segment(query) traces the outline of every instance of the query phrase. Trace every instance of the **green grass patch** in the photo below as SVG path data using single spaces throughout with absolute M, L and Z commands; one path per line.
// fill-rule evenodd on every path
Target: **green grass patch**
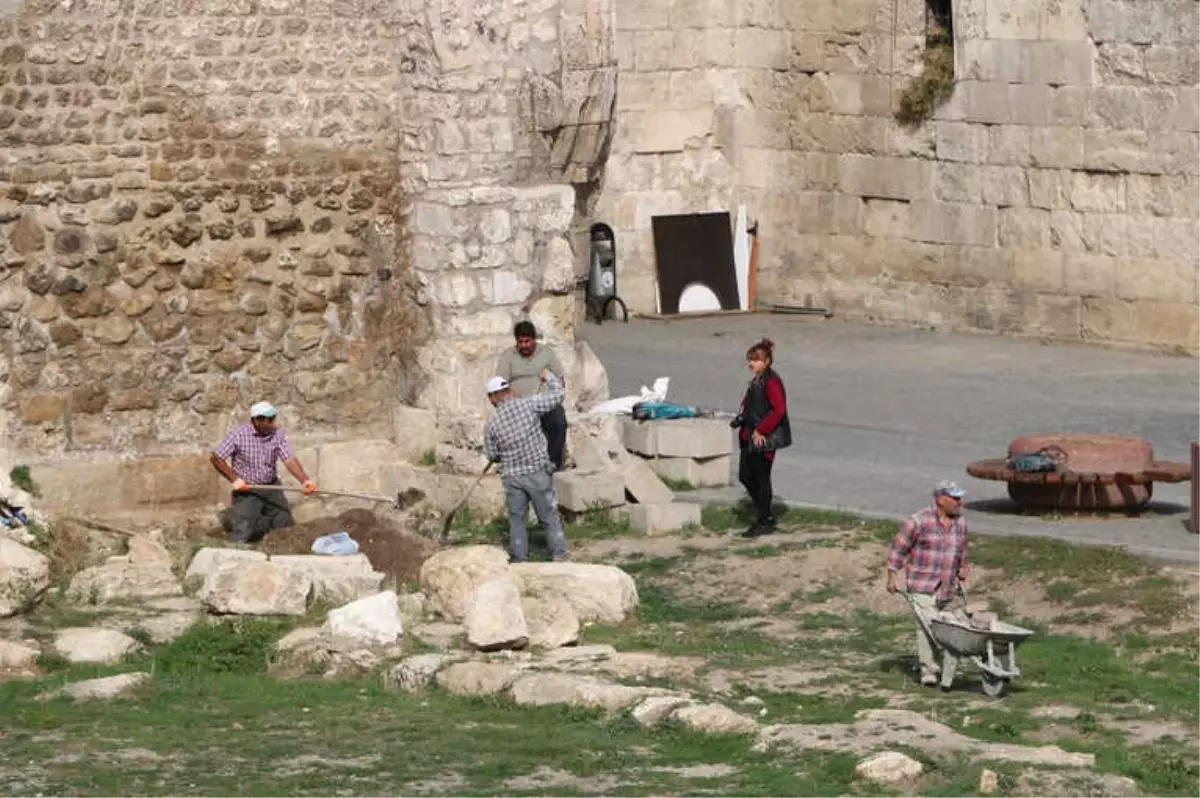
M 611 539 L 634 536 L 627 517 L 606 509 L 597 509 L 574 515 L 569 518 L 564 514 L 564 532 L 568 545 L 574 540 Z M 509 525 L 507 516 L 501 515 L 488 518 L 481 517 L 471 511 L 469 507 L 463 507 L 456 515 L 452 525 L 452 539 L 457 543 L 495 544 L 507 546 L 509 538 Z M 530 522 L 527 528 L 531 560 L 545 554 L 545 530 L 530 509 Z
M 795 507 L 789 507 L 781 503 L 773 505 L 773 512 L 777 519 L 779 531 L 792 532 L 835 531 L 864 533 L 867 539 L 889 541 L 894 535 L 898 527 L 896 522 L 883 519 L 873 519 L 842 511 Z M 757 520 L 757 512 L 747 500 L 733 505 L 707 506 L 702 509 L 702 525 L 705 529 L 722 532 L 748 527 Z
M 660 475 L 660 479 L 672 492 L 688 492 L 697 490 L 698 486 L 686 479 L 677 479 Z
M 735 795 L 858 795 L 853 779 L 854 756 L 826 753 L 805 758 L 803 766 L 752 750 L 752 737 L 699 734 L 670 726 L 646 731 L 626 718 L 607 720 L 599 713 L 554 707 L 516 708 L 503 701 L 471 700 L 434 692 L 417 697 L 383 692 L 375 685 L 344 681 L 276 681 L 264 676 L 233 672 L 183 680 L 160 676 L 138 701 L 73 703 L 68 700 L 32 701 L 41 684 L 22 682 L 0 685 L 0 699 L 6 706 L 6 761 L 23 763 L 4 775 L 8 792 L 87 795 L 200 795 L 477 794 L 500 795 L 616 793 L 627 795 L 692 794 L 713 789 Z M 732 771 L 718 776 L 688 775 L 687 768 L 722 764 Z M 562 784 L 530 778 L 547 768 L 575 781 Z
M 1045 594 L 1049 600 L 1078 608 L 1121 607 L 1131 609 L 1139 615 L 1136 624 L 1140 626 L 1159 627 L 1171 624 L 1185 616 L 1190 607 L 1188 598 L 1175 580 L 1159 574 L 1155 568 L 1124 550 L 1113 547 L 1076 546 L 1062 541 L 1028 537 L 976 538 L 971 543 L 971 561 L 977 565 L 1001 571 L 1013 578 L 1031 578 L 1046 585 Z
M 35 497 L 41 497 L 40 489 L 33 479 L 28 465 L 17 465 L 10 470 L 9 478 L 13 486 Z

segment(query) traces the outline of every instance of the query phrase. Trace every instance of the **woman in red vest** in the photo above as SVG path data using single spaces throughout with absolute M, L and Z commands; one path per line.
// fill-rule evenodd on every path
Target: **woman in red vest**
M 747 388 L 738 417 L 733 422 L 734 427 L 739 429 L 739 480 L 748 492 L 757 512 L 757 520 L 742 536 L 752 538 L 771 533 L 777 523 L 772 511 L 773 491 L 771 481 L 771 471 L 777 450 L 789 446 L 792 441 L 786 402 L 786 393 L 782 380 L 773 369 L 773 342 L 765 338 L 749 348 L 746 355 L 748 367 L 753 375 Z

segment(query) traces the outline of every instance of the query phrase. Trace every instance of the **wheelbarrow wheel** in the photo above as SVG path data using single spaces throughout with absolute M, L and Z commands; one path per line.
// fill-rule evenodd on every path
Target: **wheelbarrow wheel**
M 983 691 L 988 697 L 995 698 L 1001 697 L 1008 688 L 1009 680 L 1004 678 L 995 676 L 984 671 L 981 675 L 981 683 Z

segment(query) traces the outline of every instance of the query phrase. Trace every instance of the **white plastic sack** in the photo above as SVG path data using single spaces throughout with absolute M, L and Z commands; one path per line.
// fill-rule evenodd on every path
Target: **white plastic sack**
M 344 530 L 317 538 L 313 543 L 311 549 L 313 553 L 328 555 L 351 555 L 358 552 L 358 544 Z
M 640 390 L 640 395 L 632 395 L 610 399 L 591 408 L 583 415 L 626 414 L 631 414 L 634 406 L 639 403 L 648 401 L 665 402 L 669 386 L 669 377 L 660 377 L 655 380 L 652 390 L 643 386 Z

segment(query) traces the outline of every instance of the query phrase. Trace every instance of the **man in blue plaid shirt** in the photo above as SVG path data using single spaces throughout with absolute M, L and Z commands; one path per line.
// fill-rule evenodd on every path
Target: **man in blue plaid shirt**
M 510 557 L 512 562 L 525 562 L 529 554 L 526 521 L 530 501 L 545 530 L 551 557 L 555 562 L 567 560 L 567 552 L 552 474 L 556 470 L 547 453 L 547 444 L 540 417 L 560 406 L 564 397 L 563 384 L 547 369 L 540 374 L 546 390 L 524 398 L 516 397 L 507 379 L 497 376 L 490 379 L 487 385 L 488 397 L 496 412 L 486 423 L 484 430 L 484 454 L 490 462 L 499 462 L 510 527 Z

